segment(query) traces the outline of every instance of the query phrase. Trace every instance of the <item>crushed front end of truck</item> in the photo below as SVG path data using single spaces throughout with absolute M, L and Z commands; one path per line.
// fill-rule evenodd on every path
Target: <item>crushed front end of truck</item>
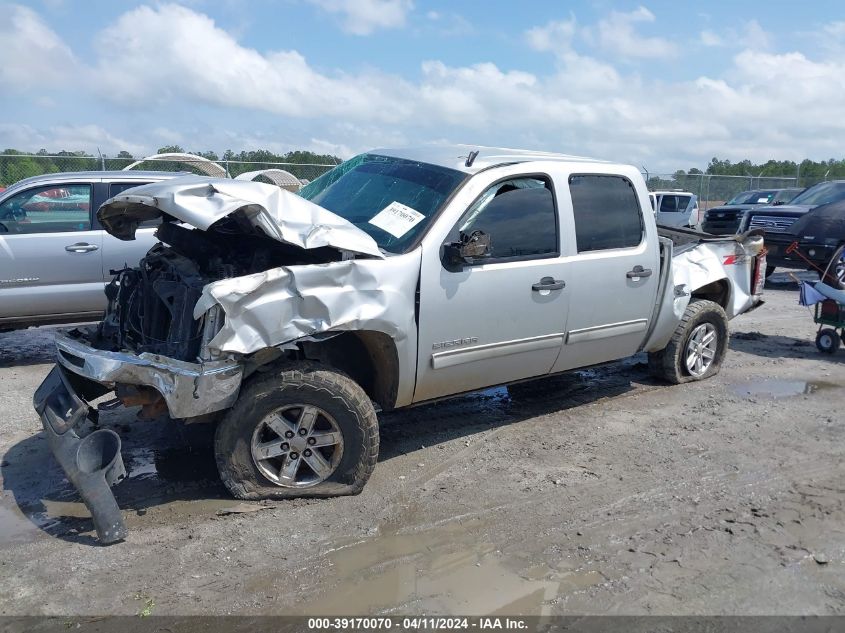
M 388 308 L 390 295 L 405 281 L 397 274 L 395 286 L 378 281 L 369 266 L 384 257 L 371 237 L 350 223 L 311 202 L 268 184 L 189 177 L 132 189 L 104 204 L 97 215 L 108 231 L 122 239 L 132 239 L 140 223 L 162 218 L 157 234 L 160 241 L 136 266 L 117 271 L 106 289 L 108 308 L 100 324 L 56 335 L 57 363 L 34 395 L 34 406 L 42 422 L 53 454 L 91 512 L 100 542 L 106 545 L 126 538 L 126 527 L 110 487 L 126 477 L 118 434 L 106 428 L 89 431 L 98 414 L 94 401 L 113 391 L 116 405 L 141 406 L 140 417 L 168 416 L 195 422 L 234 405 L 246 374 L 274 355 L 281 356 L 299 340 L 318 337 L 330 329 L 354 329 L 362 320 L 396 322 Z

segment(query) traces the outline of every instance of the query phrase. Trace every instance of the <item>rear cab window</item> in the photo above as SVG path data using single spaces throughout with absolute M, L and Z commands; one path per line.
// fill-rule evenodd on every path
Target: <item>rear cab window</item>
M 643 239 L 645 227 L 639 202 L 633 183 L 623 176 L 607 175 L 576 175 L 569 177 L 569 188 L 572 202 L 576 233 L 576 241 L 578 253 L 614 249 L 639 247 Z

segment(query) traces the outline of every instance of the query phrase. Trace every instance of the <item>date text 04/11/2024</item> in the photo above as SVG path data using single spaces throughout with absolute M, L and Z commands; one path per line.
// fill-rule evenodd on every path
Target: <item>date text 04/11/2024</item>
M 444 617 L 423 616 L 404 618 L 400 621 L 390 617 L 316 618 L 308 618 L 308 629 L 316 631 L 334 631 L 387 630 L 409 631 L 432 630 L 525 630 L 529 627 L 524 619 L 508 617 Z

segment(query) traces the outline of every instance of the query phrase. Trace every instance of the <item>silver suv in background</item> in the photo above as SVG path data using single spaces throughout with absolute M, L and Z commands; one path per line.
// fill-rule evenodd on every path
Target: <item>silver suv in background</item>
M 31 326 L 100 319 L 106 306 L 105 285 L 113 276 L 110 271 L 136 264 L 157 241 L 153 234 L 158 221 L 141 224 L 133 241 L 122 241 L 107 234 L 94 213 L 104 201 L 130 188 L 164 180 L 183 174 L 160 172 L 95 171 L 74 173 L 52 173 L 22 180 L 0 193 L 0 331 Z

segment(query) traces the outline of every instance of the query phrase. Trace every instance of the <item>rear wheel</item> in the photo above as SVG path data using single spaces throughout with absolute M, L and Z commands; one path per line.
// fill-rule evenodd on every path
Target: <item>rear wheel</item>
M 771 276 L 775 271 L 776 270 L 776 266 L 767 265 L 766 268 L 765 273 L 765 277 L 767 278 Z
M 688 305 L 681 320 L 667 345 L 663 350 L 649 354 L 649 369 L 654 376 L 675 384 L 705 379 L 718 373 L 726 352 L 729 338 L 727 317 L 721 306 L 709 300 L 693 300 Z
M 820 352 L 828 354 L 833 354 L 839 347 L 841 343 L 841 339 L 838 333 L 834 329 L 828 328 L 824 328 L 818 331 L 816 338 L 816 345 Z
M 215 454 L 219 473 L 224 484 L 235 497 L 245 499 L 278 498 L 305 496 L 319 497 L 356 494 L 360 492 L 374 469 L 378 453 L 378 423 L 371 401 L 359 385 L 343 374 L 311 365 L 294 369 L 288 368 L 263 376 L 244 389 L 234 407 L 229 410 L 218 426 L 215 438 Z

